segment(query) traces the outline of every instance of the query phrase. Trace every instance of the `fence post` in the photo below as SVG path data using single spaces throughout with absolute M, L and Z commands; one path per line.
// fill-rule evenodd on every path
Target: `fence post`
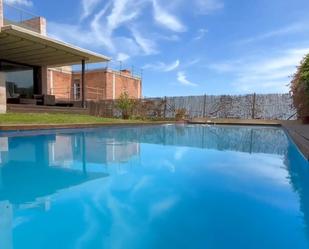
M 203 108 L 202 116 L 204 119 L 205 115 L 206 109 L 205 111 L 206 107 L 206 94 L 204 95 Z
M 166 114 L 167 104 L 167 98 L 165 95 L 164 100 L 164 114 L 163 112 L 164 118 L 166 118 Z
M 256 98 L 256 93 L 253 94 L 252 107 L 252 113 L 251 118 L 254 119 L 255 119 L 255 112 Z

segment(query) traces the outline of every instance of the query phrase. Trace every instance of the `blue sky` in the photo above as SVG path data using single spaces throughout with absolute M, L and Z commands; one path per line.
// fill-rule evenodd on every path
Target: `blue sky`
M 304 55 L 309 52 L 309 0 L 174 0 L 170 1 L 160 0 L 68 0 L 64 1 L 16 0 L 5 0 L 47 18 L 49 35 L 62 40 L 109 56 L 115 60 L 123 60 L 123 67 L 143 69 L 143 96 L 163 96 L 219 94 L 271 93 L 288 92 L 289 77 L 294 73 L 299 62 Z

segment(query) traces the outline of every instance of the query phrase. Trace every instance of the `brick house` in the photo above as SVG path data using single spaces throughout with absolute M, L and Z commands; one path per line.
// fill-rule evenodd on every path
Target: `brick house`
M 7 103 L 14 104 L 30 104 L 34 105 L 39 104 L 53 103 L 57 104 L 61 101 L 79 102 L 85 108 L 87 100 L 95 100 L 115 99 L 119 97 L 121 93 L 125 91 L 133 98 L 140 98 L 142 95 L 142 85 L 141 78 L 135 76 L 128 70 L 123 70 L 119 71 L 108 68 L 104 68 L 86 71 L 86 64 L 106 62 L 111 60 L 106 56 L 59 41 L 51 38 L 46 35 L 46 27 L 47 23 L 45 18 L 34 16 L 17 8 L 4 3 L 0 0 L 0 112 L 4 113 L 7 109 Z M 17 20 L 13 20 L 6 9 L 9 9 L 17 12 L 13 15 L 21 18 Z M 79 65 L 81 65 L 81 71 L 77 72 L 72 70 L 72 66 Z M 49 101 L 54 98 L 56 101 Z
M 107 100 L 118 99 L 122 92 L 127 92 L 130 97 L 135 98 L 141 98 L 142 94 L 141 78 L 133 75 L 130 70 L 121 70 L 117 71 L 109 68 L 98 68 L 100 69 L 87 70 L 85 73 L 85 99 L 88 101 Z M 56 96 L 56 99 L 78 101 L 81 97 L 81 78 L 82 76 L 80 71 L 73 71 L 70 67 L 64 68 L 52 68 L 48 69 L 48 79 L 49 93 Z

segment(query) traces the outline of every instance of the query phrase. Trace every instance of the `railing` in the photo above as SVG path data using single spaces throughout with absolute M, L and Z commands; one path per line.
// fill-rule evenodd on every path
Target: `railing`
M 91 70 L 109 70 L 113 71 L 117 74 L 126 77 L 134 78 L 142 80 L 143 74 L 143 70 L 139 68 L 125 63 L 121 61 L 111 60 L 111 61 L 101 63 L 103 64 L 100 64 L 104 66 L 97 68 L 88 68 L 88 64 L 86 64 L 86 71 Z M 76 72 L 80 73 L 80 69 L 75 68 L 73 71 L 73 72 L 78 73 Z M 123 70 L 127 70 L 130 72 L 128 73 L 124 72 Z
M 82 88 L 80 87 L 55 87 L 49 89 L 49 94 L 51 95 L 55 95 L 56 99 L 60 100 L 73 101 L 81 101 L 82 99 Z M 105 98 L 105 90 L 104 88 L 86 87 L 85 88 L 85 100 L 92 101 L 97 101 L 104 100 Z
M 14 24 L 14 25 L 26 28 L 36 32 L 40 32 L 40 28 L 38 24 L 35 20 L 39 18 L 39 17 L 29 12 L 11 5 L 6 3 L 3 3 L 4 23 L 5 25 Z

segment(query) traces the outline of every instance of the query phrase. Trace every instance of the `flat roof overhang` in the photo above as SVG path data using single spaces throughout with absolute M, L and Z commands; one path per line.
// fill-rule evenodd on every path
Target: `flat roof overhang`
M 105 62 L 111 60 L 108 57 L 59 41 L 15 25 L 7 25 L 0 28 L 0 59 L 22 64 L 36 66 L 60 66 L 80 64 L 83 59 L 87 63 L 92 63 Z

